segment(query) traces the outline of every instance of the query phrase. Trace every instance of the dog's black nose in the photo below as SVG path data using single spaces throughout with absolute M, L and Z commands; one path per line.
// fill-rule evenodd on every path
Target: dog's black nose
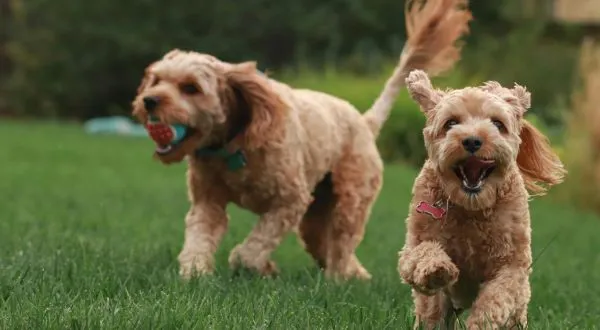
M 144 97 L 143 100 L 144 106 L 147 111 L 150 112 L 154 111 L 159 104 L 159 100 L 158 97 L 152 96 L 147 96 L 149 97 Z
M 474 153 L 480 149 L 483 143 L 481 139 L 477 137 L 471 136 L 462 141 L 462 142 L 464 149 L 471 153 Z

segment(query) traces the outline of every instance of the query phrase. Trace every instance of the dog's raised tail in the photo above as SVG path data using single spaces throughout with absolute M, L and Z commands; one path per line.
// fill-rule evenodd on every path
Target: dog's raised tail
M 467 9 L 468 0 L 407 0 L 405 10 L 407 41 L 404 46 L 398 63 L 392 75 L 387 81 L 383 90 L 370 109 L 365 112 L 364 116 L 375 135 L 379 134 L 382 126 L 387 119 L 399 92 L 405 85 L 405 79 L 412 70 L 419 69 L 425 71 L 432 77 L 453 67 L 460 57 L 461 45 L 458 38 L 469 32 L 468 22 L 472 19 L 472 13 Z

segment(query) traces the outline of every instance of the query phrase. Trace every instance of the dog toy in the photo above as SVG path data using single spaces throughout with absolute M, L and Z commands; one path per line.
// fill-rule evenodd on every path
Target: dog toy
M 172 146 L 182 141 L 185 136 L 187 131 L 187 126 L 180 124 L 168 124 L 162 123 L 158 121 L 151 117 L 146 125 L 146 129 L 148 132 L 151 139 L 157 144 L 159 152 L 165 152 L 171 149 Z

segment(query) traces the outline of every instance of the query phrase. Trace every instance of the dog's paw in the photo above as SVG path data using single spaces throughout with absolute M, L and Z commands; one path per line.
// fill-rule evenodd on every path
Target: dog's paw
M 458 269 L 451 260 L 422 260 L 417 266 L 413 275 L 412 281 L 412 285 L 415 290 L 426 295 L 432 295 L 447 287 L 452 285 L 457 281 L 459 273 Z
M 361 280 L 369 280 L 373 277 L 372 276 L 362 265 L 358 265 L 354 270 L 351 276 L 353 278 L 355 278 Z
M 213 269 L 207 267 L 198 263 L 190 263 L 186 264 L 182 264 L 180 267 L 179 274 L 181 278 L 185 280 L 189 280 L 193 278 L 206 275 L 210 275 L 213 273 Z
M 406 84 L 410 86 L 416 83 L 420 83 L 425 85 L 426 87 L 430 87 L 431 83 L 426 71 L 416 69 L 411 71 L 405 80 Z
M 267 259 L 261 258 L 259 254 L 251 253 L 242 245 L 237 245 L 231 252 L 229 258 L 229 264 L 231 269 L 236 270 L 240 268 L 245 268 L 251 271 L 256 272 L 265 277 L 277 275 L 279 271 L 276 265 L 273 261 Z
M 180 265 L 179 274 L 182 279 L 188 280 L 194 277 L 206 275 L 211 275 L 214 271 L 214 265 L 212 261 L 205 258 L 198 257 L 191 254 L 181 253 L 179 257 L 179 261 Z
M 365 269 L 359 261 L 356 256 L 353 256 L 347 264 L 340 264 L 337 262 L 329 260 L 325 269 L 325 276 L 334 280 L 339 281 L 343 281 L 351 279 L 366 280 L 370 280 L 372 277 L 370 273 Z

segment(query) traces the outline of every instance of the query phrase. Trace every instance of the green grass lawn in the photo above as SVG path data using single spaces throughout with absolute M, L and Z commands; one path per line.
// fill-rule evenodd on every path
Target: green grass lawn
M 231 206 L 232 222 L 216 257 L 218 270 L 215 276 L 186 283 L 179 280 L 176 258 L 182 244 L 185 214 L 188 208 L 183 165 L 164 167 L 151 159 L 152 143 L 146 139 L 84 135 L 79 127 L 71 125 L 5 122 L 0 124 L 0 163 L 0 329 L 110 328 L 115 329 L 138 328 L 254 329 L 259 328 L 292 329 L 406 329 L 412 320 L 412 304 L 408 287 L 400 283 L 396 270 L 397 254 L 404 241 L 404 221 L 415 171 L 392 165 L 387 167 L 383 192 L 374 209 L 365 238 L 358 251 L 359 257 L 375 278 L 369 283 L 352 282 L 336 285 L 325 280 L 291 234 L 273 256 L 283 273 L 277 279 L 265 280 L 250 276 L 235 277 L 228 269 L 226 259 L 231 248 L 245 237 L 256 219 L 248 213 Z M 534 255 L 539 255 L 531 278 L 533 294 L 530 310 L 531 329 L 591 329 L 600 326 L 600 251 L 597 239 L 600 234 L 600 219 L 542 199 L 532 202 Z

